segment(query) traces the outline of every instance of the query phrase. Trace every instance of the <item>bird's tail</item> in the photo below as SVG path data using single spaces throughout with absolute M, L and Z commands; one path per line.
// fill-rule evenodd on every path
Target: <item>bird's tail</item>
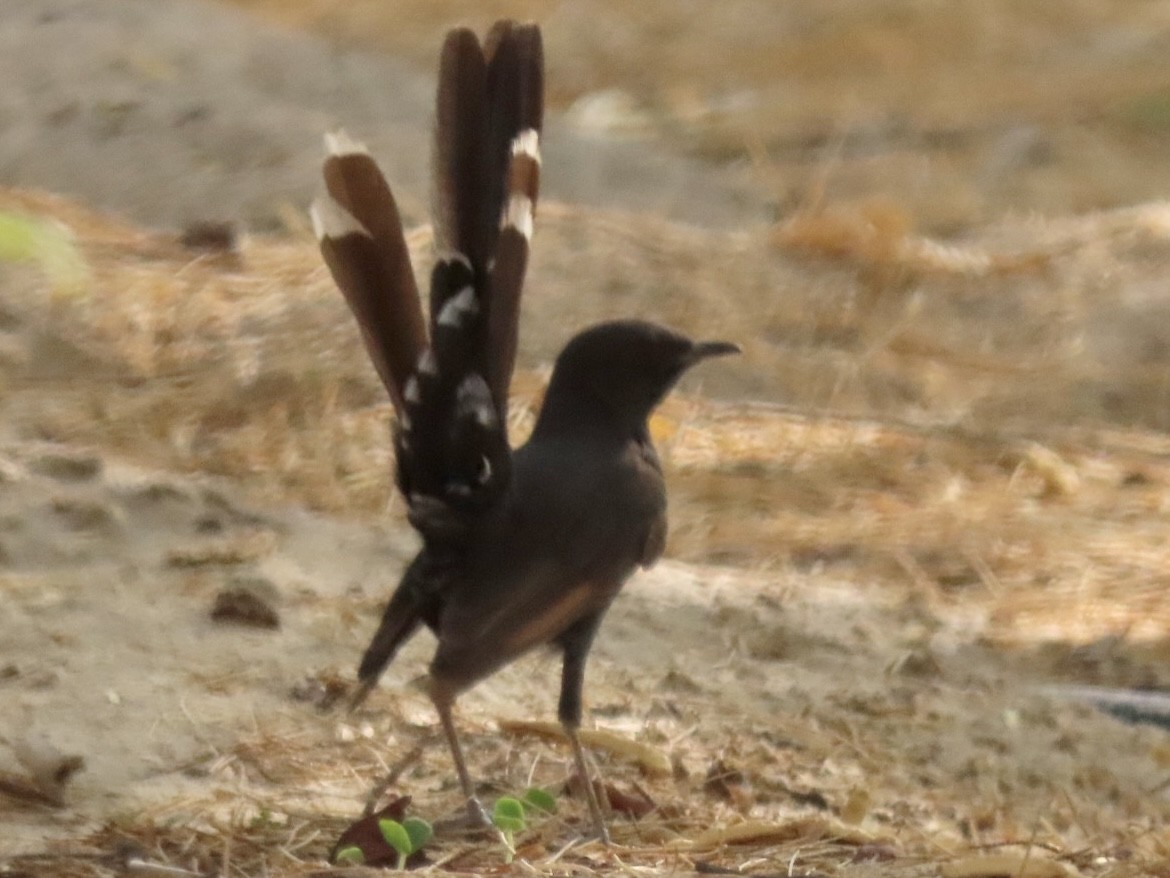
M 510 477 L 510 453 L 506 431 L 507 396 L 516 354 L 520 300 L 539 186 L 539 141 L 543 118 L 543 54 L 539 27 L 500 21 L 481 44 L 472 31 L 460 28 L 448 33 L 441 53 L 434 151 L 433 211 L 437 254 L 431 280 L 429 330 L 424 321 L 397 210 L 388 185 L 365 150 L 341 134 L 327 139 L 329 154 L 325 164 L 326 197 L 313 206 L 314 223 L 326 263 L 357 318 L 370 356 L 394 403 L 398 415 L 395 434 L 398 485 L 409 502 L 410 519 L 429 545 L 447 545 L 500 496 Z
M 507 395 L 516 353 L 520 300 L 539 185 L 539 140 L 543 117 L 543 54 L 539 28 L 503 21 L 493 27 L 482 45 L 471 31 L 457 28 L 447 34 L 440 61 L 434 153 L 433 207 L 437 256 L 430 289 L 431 357 L 426 355 L 408 389 L 406 426 L 397 436 L 399 485 L 411 502 L 411 521 L 426 535 L 452 532 L 496 500 L 508 482 L 511 457 L 506 434 Z
M 387 182 L 365 148 L 342 132 L 325 136 L 327 156 L 322 170 L 327 193 L 312 204 L 311 215 L 323 258 L 356 318 L 368 353 L 400 416 L 405 409 L 404 389 L 428 343 L 419 297 L 396 203 Z

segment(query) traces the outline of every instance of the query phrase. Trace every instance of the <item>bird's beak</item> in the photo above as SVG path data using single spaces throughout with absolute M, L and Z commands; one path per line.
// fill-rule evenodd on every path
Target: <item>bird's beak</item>
M 706 358 L 742 353 L 741 348 L 736 344 L 724 341 L 705 341 L 695 343 L 688 356 L 688 366 Z

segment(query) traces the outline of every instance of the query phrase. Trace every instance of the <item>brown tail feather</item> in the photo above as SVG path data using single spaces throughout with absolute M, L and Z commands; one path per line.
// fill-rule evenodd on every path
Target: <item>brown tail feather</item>
M 434 155 L 434 222 L 438 256 L 431 283 L 430 345 L 393 195 L 368 155 L 345 137 L 333 137 L 324 171 L 328 196 L 314 205 L 312 215 L 324 259 L 358 320 L 368 351 L 399 412 L 395 433 L 398 484 L 408 500 L 410 520 L 428 545 L 406 572 L 361 663 L 354 705 L 364 698 L 401 645 L 423 624 L 436 627 L 443 601 L 429 566 L 439 559 L 457 557 L 469 526 L 498 501 L 510 481 L 511 457 L 506 428 L 507 393 L 516 352 L 520 300 L 540 179 L 539 137 L 543 119 L 543 56 L 539 28 L 505 21 L 494 26 L 482 48 L 473 32 L 459 28 L 447 34 L 440 63 Z
M 493 243 L 498 232 L 500 218 L 507 195 L 508 170 L 514 142 L 518 135 L 526 130 L 541 131 L 543 118 L 543 53 L 540 32 L 536 26 L 500 22 L 490 32 L 485 43 L 485 54 L 489 60 L 486 75 L 486 127 L 483 151 L 485 191 L 480 207 L 480 217 Z
M 508 389 L 517 351 L 521 292 L 525 276 L 539 190 L 540 172 L 539 130 L 530 128 L 522 131 L 512 142 L 505 201 L 498 221 L 500 226 L 494 266 L 491 276 L 490 309 L 487 329 L 488 363 L 488 383 L 500 417 L 506 418 Z
M 455 29 L 447 35 L 440 61 L 434 153 L 434 204 L 437 259 L 430 288 L 430 348 L 413 349 L 404 378 L 398 379 L 400 414 L 396 443 L 399 485 L 411 505 L 412 521 L 431 546 L 456 542 L 466 525 L 497 500 L 511 476 L 506 424 L 507 394 L 516 353 L 520 301 L 540 177 L 539 136 L 543 115 L 543 58 L 539 28 L 502 21 L 491 30 L 483 47 L 469 29 Z M 354 202 L 355 217 L 365 225 L 360 205 Z M 360 250 L 361 243 L 347 240 L 351 250 Z
M 329 152 L 323 171 L 328 195 L 313 205 L 313 218 L 323 256 L 360 325 L 369 354 L 400 415 L 403 410 L 403 388 L 427 342 L 419 298 L 396 204 L 389 187 L 368 152 L 341 133 L 325 138 Z
M 440 62 L 434 154 L 434 213 L 437 248 L 441 255 L 453 252 L 462 254 L 479 267 L 490 255 L 477 220 L 476 205 L 481 204 L 483 182 L 480 167 L 484 123 L 486 63 L 477 36 L 466 28 L 457 28 L 449 32 L 443 45 Z
M 368 231 L 353 217 L 329 197 L 314 201 L 311 212 L 322 255 L 337 285 L 342 291 L 358 322 L 369 356 L 399 413 L 403 411 L 402 387 L 406 371 L 394 339 L 393 320 L 383 312 L 388 310 L 383 300 L 384 254 Z
M 487 153 L 491 162 L 489 194 L 482 207 L 484 224 L 491 227 L 494 238 L 494 263 L 489 282 L 485 364 L 488 383 L 501 418 L 506 417 L 507 396 L 517 348 L 520 302 L 539 187 L 540 163 L 539 141 L 543 120 L 543 51 L 540 31 L 537 26 L 500 23 L 489 33 L 484 50 L 489 59 L 487 77 L 488 107 Z

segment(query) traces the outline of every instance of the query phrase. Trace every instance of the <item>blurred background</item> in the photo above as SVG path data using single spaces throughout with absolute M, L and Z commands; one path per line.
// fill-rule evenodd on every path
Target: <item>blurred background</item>
M 1169 14 L 1159 2 L 992 2 L 954 5 L 910 0 L 833 0 L 817 4 L 732 0 L 717 7 L 700 2 L 647 2 L 634 9 L 602 0 L 469 3 L 359 0 L 341 5 L 315 0 L 233 0 L 260 20 L 172 0 L 154 4 L 14 0 L 7 9 L 4 170 L 13 179 L 45 180 L 52 169 L 78 187 L 87 176 L 115 177 L 67 171 L 55 154 L 83 141 L 119 140 L 125 150 L 151 126 L 180 128 L 183 154 L 171 158 L 161 146 L 151 166 L 188 162 L 196 175 L 246 165 L 255 172 L 295 160 L 310 112 L 355 125 L 366 115 L 382 137 L 409 137 L 416 113 L 426 115 L 436 45 L 456 21 L 480 26 L 503 14 L 542 22 L 549 66 L 548 100 L 560 122 L 606 141 L 637 141 L 700 162 L 704 172 L 740 185 L 739 195 L 780 214 L 808 201 L 811 189 L 834 199 L 893 198 L 923 231 L 952 235 L 1010 212 L 1061 215 L 1146 201 L 1170 181 L 1162 156 L 1169 113 L 1164 55 Z M 239 212 L 252 222 L 270 221 L 273 202 L 302 191 L 286 180 Z M 31 150 L 27 132 L 40 123 L 67 134 L 51 149 Z M 121 194 L 122 203 L 137 215 L 165 220 L 169 214 Z M 665 199 L 689 200 L 678 190 L 639 206 L 694 211 Z M 97 179 L 88 191 L 116 202 L 112 185 Z M 234 208 L 237 192 L 205 204 L 204 210 Z M 718 206 L 708 207 L 713 222 L 724 218 Z M 21 113 L 36 96 L 39 113 Z M 295 30 L 274 31 L 260 21 Z M 185 181 L 197 193 L 202 180 Z
M 93 560 L 154 547 L 118 510 L 139 508 L 115 493 L 93 506 L 19 499 L 16 464 L 82 483 L 110 460 L 186 478 L 218 477 L 268 509 L 379 529 L 368 545 L 348 535 L 316 553 L 375 571 L 312 579 L 348 591 L 325 600 L 296 576 L 274 577 L 281 590 L 316 608 L 329 659 L 346 668 L 395 566 L 383 554 L 387 518 L 395 546 L 407 529 L 390 481 L 389 407 L 314 244 L 306 210 L 319 187 L 322 134 L 341 126 L 370 147 L 396 191 L 420 278 L 430 272 L 429 147 L 437 49 L 447 28 L 466 23 L 482 33 L 497 16 L 538 19 L 545 38 L 548 102 L 543 177 L 511 415 L 516 442 L 530 429 L 556 352 L 587 323 L 628 314 L 666 322 L 697 336 L 738 339 L 745 354 L 693 374 L 652 423 L 672 487 L 670 558 L 696 564 L 695 580 L 741 576 L 751 611 L 714 603 L 699 621 L 751 668 L 753 691 L 776 686 L 769 716 L 794 716 L 798 748 L 756 734 L 745 747 L 770 766 L 790 758 L 838 804 L 885 770 L 886 821 L 912 849 L 937 855 L 932 826 L 974 841 L 1037 836 L 1011 805 L 1043 815 L 1054 846 L 1089 850 L 1116 829 L 1119 849 L 1170 850 L 1138 821 L 1166 792 L 1141 786 L 1170 754 L 1069 713 L 986 705 L 969 693 L 1000 692 L 1000 674 L 1029 685 L 1073 683 L 1165 692 L 1170 683 L 1170 4 L 1156 0 L 720 0 L 347 0 L 2 0 L 0 47 L 0 505 L 0 586 L 17 594 L 19 573 L 91 580 Z M 741 693 L 740 678 L 683 702 L 693 749 L 722 753 L 744 704 L 712 708 Z M 220 575 L 157 570 L 156 558 L 142 582 L 173 576 L 171 629 L 188 631 L 190 595 L 205 596 Z M 655 722 L 620 671 L 642 649 L 633 635 L 623 660 L 596 662 L 640 730 Z M 43 464 L 43 449 L 89 448 L 94 468 Z M 942 717 L 954 717 L 953 761 L 936 770 Z M 325 775 L 346 778 L 355 753 L 340 746 Z M 61 636 L 66 646 L 90 626 L 96 609 Z M 242 762 L 286 749 L 256 745 Z M 255 554 L 285 551 L 273 535 Z M 265 677 L 246 696 L 271 697 Z
M 832 0 L 814 5 L 788 2 L 649 2 L 636 7 L 604 2 L 393 3 L 355 2 L 341 10 L 326 1 L 238 0 L 239 5 L 327 37 L 334 45 L 357 46 L 407 59 L 424 73 L 433 67 L 433 47 L 451 22 L 509 16 L 541 20 L 549 49 L 549 103 L 582 127 L 650 142 L 719 169 L 738 169 L 759 197 L 781 213 L 803 203 L 818 184 L 835 200 L 890 196 L 925 230 L 946 235 L 1012 212 L 1059 214 L 1113 207 L 1147 199 L 1170 182 L 1163 156 L 1170 94 L 1164 57 L 1170 13 L 1156 2 L 1001 2 L 946 4 L 908 0 Z

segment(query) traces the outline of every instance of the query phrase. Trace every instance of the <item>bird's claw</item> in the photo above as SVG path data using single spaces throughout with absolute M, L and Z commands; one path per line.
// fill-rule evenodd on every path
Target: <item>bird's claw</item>
M 477 797 L 473 796 L 467 800 L 466 806 L 469 824 L 473 827 L 489 829 L 494 827 L 494 824 L 486 810 Z
M 478 834 L 486 831 L 498 834 L 499 830 L 494 824 L 485 808 L 476 797 L 467 798 L 465 807 L 455 815 L 437 821 L 434 825 L 435 833 L 446 832 L 451 832 L 459 834 Z

